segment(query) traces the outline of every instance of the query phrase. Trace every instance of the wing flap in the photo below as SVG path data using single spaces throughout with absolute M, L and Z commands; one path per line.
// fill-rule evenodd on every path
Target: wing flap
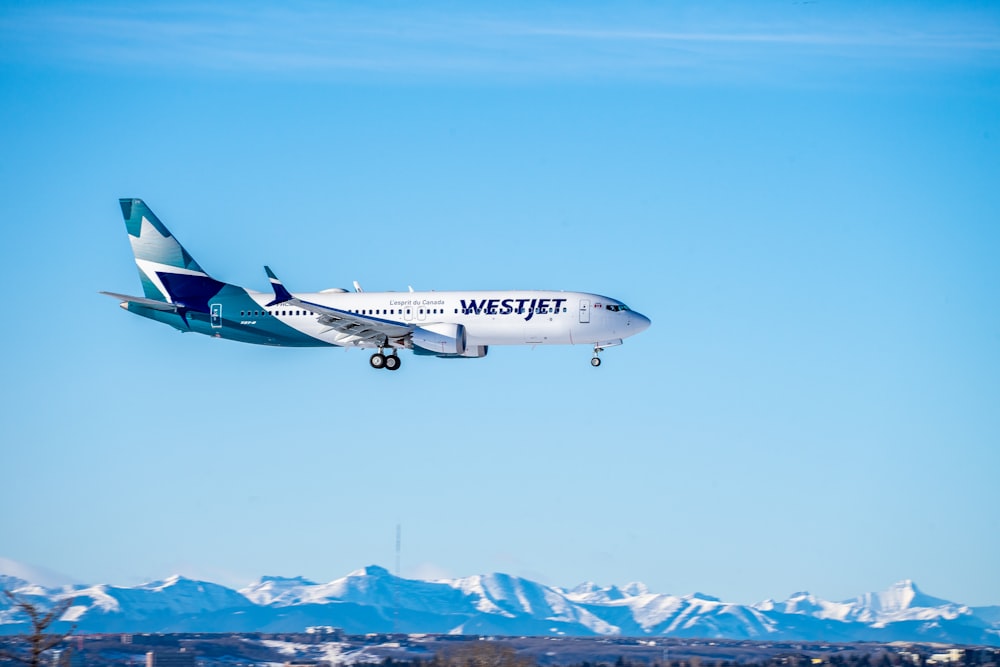
M 287 303 L 293 304 L 316 314 L 320 323 L 337 332 L 358 337 L 365 340 L 378 344 L 407 336 L 413 331 L 413 327 L 407 324 L 337 309 L 293 297 Z

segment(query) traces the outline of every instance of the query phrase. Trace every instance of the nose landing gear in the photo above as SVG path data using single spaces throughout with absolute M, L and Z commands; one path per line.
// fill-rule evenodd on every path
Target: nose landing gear
M 594 355 L 591 360 L 591 365 L 596 368 L 601 365 L 601 360 L 598 355 L 603 348 L 596 346 L 594 348 Z

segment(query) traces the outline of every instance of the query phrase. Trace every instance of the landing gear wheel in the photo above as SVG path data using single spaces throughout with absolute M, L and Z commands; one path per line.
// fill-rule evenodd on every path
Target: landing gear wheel
M 386 356 L 384 363 L 387 370 L 393 371 L 398 370 L 401 364 L 401 360 L 397 355 L 393 354 L 394 355 Z
M 601 365 L 601 361 L 599 357 L 596 356 L 591 359 L 591 365 L 596 368 L 600 366 Z
M 371 355 L 370 360 L 370 364 L 373 368 L 378 369 L 384 368 L 386 365 L 386 361 L 387 357 L 381 353 L 378 352 Z

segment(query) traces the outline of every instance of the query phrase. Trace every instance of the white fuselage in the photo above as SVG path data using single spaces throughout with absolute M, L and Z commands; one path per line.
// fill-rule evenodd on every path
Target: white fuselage
M 614 299 L 591 293 L 525 290 L 505 291 L 404 292 L 352 292 L 330 290 L 316 293 L 296 293 L 295 298 L 338 310 L 403 325 L 425 326 L 440 323 L 460 324 L 466 328 L 469 346 L 569 344 L 612 345 L 647 328 L 650 321 Z M 260 311 L 240 315 L 240 321 L 249 325 L 265 313 L 304 334 L 334 345 L 370 346 L 350 335 L 332 330 L 305 308 L 281 305 L 266 306 L 274 298 L 271 294 L 251 292 L 251 296 L 260 307 Z

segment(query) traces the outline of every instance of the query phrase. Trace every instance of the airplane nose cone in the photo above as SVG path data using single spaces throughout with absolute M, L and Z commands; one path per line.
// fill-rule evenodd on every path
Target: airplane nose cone
M 651 320 L 643 315 L 633 312 L 630 315 L 629 325 L 634 335 L 648 328 L 651 324 Z

